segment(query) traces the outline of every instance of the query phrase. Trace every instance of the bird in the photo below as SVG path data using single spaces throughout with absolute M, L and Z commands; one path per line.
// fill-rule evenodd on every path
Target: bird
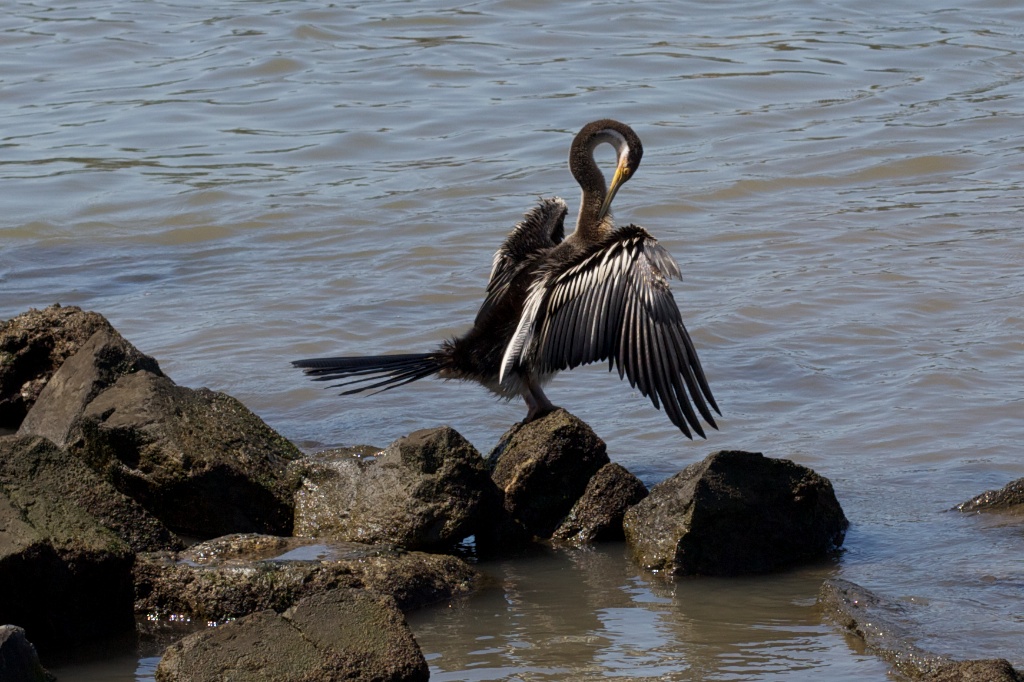
M 494 255 L 484 299 L 468 332 L 444 341 L 433 352 L 304 359 L 292 363 L 316 381 L 345 380 L 333 386 L 352 386 L 341 395 L 392 389 L 428 376 L 477 382 L 504 399 L 523 398 L 528 409 L 525 424 L 556 409 L 541 388 L 559 371 L 605 360 L 645 396 L 687 437 L 706 437 L 699 417 L 717 430 L 711 410 L 721 415 L 668 283 L 668 278 L 681 279 L 680 266 L 645 228 L 632 224 L 616 228 L 610 209 L 618 190 L 635 174 L 643 154 L 642 142 L 630 126 L 612 119 L 601 119 L 584 125 L 570 146 L 569 169 L 582 191 L 574 232 L 565 236 L 566 202 L 557 196 L 543 199 L 523 216 Z M 609 185 L 595 159 L 595 149 L 604 143 L 614 147 L 617 165 Z

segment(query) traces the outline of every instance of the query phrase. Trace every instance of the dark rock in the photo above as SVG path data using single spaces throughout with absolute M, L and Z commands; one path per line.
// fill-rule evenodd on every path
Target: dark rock
M 759 453 L 725 451 L 715 453 L 652 488 L 650 495 L 626 513 L 624 524 L 627 541 L 637 562 L 646 568 L 674 575 L 730 575 L 764 572 L 824 557 L 841 544 L 848 524 L 829 481 L 812 471 L 787 460 L 766 458 Z
M 248 681 L 282 682 L 342 680 L 384 682 L 428 680 L 429 674 L 427 664 L 400 612 L 390 598 L 363 594 L 348 590 L 334 590 L 304 599 L 280 615 L 271 610 L 262 611 L 210 630 L 194 634 L 168 648 L 157 669 L 156 678 L 159 682 Z
M 335 540 L 393 544 L 410 549 L 439 549 L 452 546 L 479 531 L 482 521 L 493 519 L 499 496 L 480 455 L 472 445 L 449 426 L 416 432 L 398 440 L 374 457 L 358 457 L 347 454 L 318 456 L 296 462 L 291 469 L 304 479 L 295 496 L 295 535 Z
M 819 594 L 818 602 L 825 615 L 851 634 L 862 640 L 876 655 L 890 663 L 903 675 L 912 679 L 926 680 L 930 682 L 1024 682 L 1024 678 L 1005 660 L 952 661 L 949 657 L 922 650 L 914 644 L 908 630 L 901 622 L 906 616 L 904 605 L 884 600 L 869 590 L 849 581 L 838 579 L 825 580 Z
M 42 389 L 35 403 L 21 424 L 18 435 L 40 435 L 62 447 L 66 446 L 72 424 L 83 412 L 87 404 L 103 390 L 114 384 L 120 376 L 143 370 L 162 376 L 156 360 L 143 354 L 112 329 L 102 328 L 90 337 L 81 348 L 64 362 Z
M 26 637 L 24 629 L 10 625 L 1 625 L 0 630 L 0 679 L 4 682 L 52 682 L 56 679 L 46 671 L 41 665 L 35 648 Z
M 611 463 L 602 467 L 590 480 L 583 494 L 553 534 L 552 539 L 576 545 L 581 545 L 599 541 L 624 540 L 623 521 L 626 511 L 649 495 L 643 483 L 619 464 Z
M 107 320 L 99 313 L 85 312 L 76 306 L 62 307 L 58 303 L 43 310 L 32 309 L 0 324 L 0 428 L 17 429 L 53 373 L 95 333 L 102 329 L 112 334 L 117 334 Z
M 1003 512 L 1007 511 L 1024 513 L 1024 477 L 1011 482 L 1001 489 L 987 491 L 957 506 L 956 509 L 962 512 L 991 511 Z
M 44 647 L 84 641 L 133 628 L 132 549 L 79 504 L 90 482 L 86 471 L 76 486 L 73 465 L 68 462 L 69 472 L 61 473 L 59 463 L 52 455 L 55 446 L 42 439 L 19 439 L 8 437 L 0 439 L 0 550 L 0 621 L 23 626 L 37 645 Z M 24 469 L 40 478 L 23 476 Z
M 341 587 L 366 590 L 393 597 L 402 609 L 408 610 L 468 593 L 478 581 L 478 574 L 465 562 L 455 557 L 402 551 L 391 547 L 349 543 L 318 544 L 309 539 L 254 535 L 236 535 L 201 543 L 177 554 L 169 552 L 139 555 L 135 569 L 137 613 L 156 617 L 177 616 L 203 622 L 218 622 L 266 609 L 281 611 L 305 597 Z
M 980 660 L 958 661 L 948 663 L 941 666 L 936 670 L 920 678 L 926 682 L 1024 682 L 1024 676 L 1018 671 L 1005 659 L 984 659 Z
M 584 422 L 561 408 L 531 422 L 517 425 L 505 434 L 487 458 L 493 480 L 503 492 L 505 510 L 534 536 L 549 538 L 584 492 L 592 476 L 609 461 L 605 444 Z
M 176 386 L 170 379 L 144 371 L 124 375 L 93 399 L 73 426 L 68 448 L 123 493 L 133 498 L 173 530 L 202 538 L 236 532 L 290 533 L 292 524 L 294 483 L 286 477 L 287 464 L 302 454 L 237 400 L 220 392 Z
M 110 531 L 136 552 L 181 549 L 182 543 L 163 524 L 136 502 L 117 491 L 82 462 L 46 439 L 38 437 L 0 437 L 0 490 L 18 505 L 24 507 L 32 506 L 36 500 L 50 500 L 69 505 L 91 516 L 100 525 Z

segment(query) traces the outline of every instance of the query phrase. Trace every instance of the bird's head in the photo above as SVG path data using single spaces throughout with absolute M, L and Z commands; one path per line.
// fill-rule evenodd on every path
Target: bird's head
M 603 192 L 603 198 L 598 213 L 597 220 L 603 220 L 610 210 L 611 204 L 619 188 L 629 180 L 639 167 L 643 152 L 643 146 L 638 136 L 629 126 L 613 119 L 604 119 L 585 124 L 574 140 L 570 154 L 570 170 L 586 192 Z M 616 168 L 610 183 L 605 189 L 603 175 L 597 167 L 593 151 L 602 143 L 609 143 L 616 151 Z

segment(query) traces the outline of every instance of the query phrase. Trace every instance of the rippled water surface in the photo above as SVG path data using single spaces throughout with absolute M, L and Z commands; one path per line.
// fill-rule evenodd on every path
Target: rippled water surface
M 645 225 L 676 256 L 685 276 L 674 290 L 725 416 L 706 442 L 684 441 L 662 413 L 601 367 L 563 374 L 550 386 L 549 397 L 589 422 L 608 443 L 610 455 L 651 485 L 717 449 L 746 449 L 795 460 L 830 478 L 852 524 L 842 556 L 832 564 L 760 579 L 660 582 L 629 565 L 620 545 L 481 567 L 500 585 L 467 601 L 413 615 L 412 623 L 437 680 L 552 680 L 609 676 L 663 680 L 886 679 L 886 667 L 824 624 L 812 604 L 823 577 L 843 576 L 904 604 L 922 646 L 955 656 L 1024 658 L 1024 534 L 1017 525 L 945 511 L 969 497 L 1024 475 L 1024 197 L 1024 9 L 1015 2 L 644 2 L 478 2 L 454 8 L 442 3 L 157 2 L 9 3 L 0 13 L 0 319 L 57 302 L 99 311 L 180 384 L 230 392 L 302 447 L 388 442 L 415 429 L 450 423 L 485 452 L 525 410 L 471 386 L 427 381 L 375 397 L 341 398 L 301 379 L 287 361 L 311 355 L 420 351 L 467 327 L 480 300 L 495 247 L 537 196 L 562 195 L 575 207 L 578 192 L 564 162 L 572 136 L 587 120 L 614 116 L 633 125 L 646 145 L 642 169 L 616 198 L 617 220 Z M 113 661 L 55 665 L 62 680 L 151 679 L 156 659 L 142 651 Z

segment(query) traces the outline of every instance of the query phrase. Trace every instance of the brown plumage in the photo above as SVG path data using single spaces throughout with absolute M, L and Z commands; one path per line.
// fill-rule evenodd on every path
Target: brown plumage
M 471 329 L 463 336 L 446 341 L 432 353 L 311 359 L 293 362 L 316 380 L 347 379 L 341 385 L 356 385 L 344 395 L 373 389 L 386 390 L 430 375 L 477 382 L 506 399 L 521 395 L 529 406 L 527 421 L 554 408 L 540 387 L 558 371 L 605 359 L 666 414 L 685 435 L 705 435 L 697 414 L 715 428 L 710 408 L 719 412 L 666 279 L 680 276 L 678 265 L 647 231 L 635 225 L 615 228 L 609 211 L 613 197 L 638 168 L 643 152 L 639 137 L 625 124 L 606 119 L 587 124 L 575 137 L 570 151 L 569 168 L 583 191 L 575 231 L 563 239 L 566 203 L 557 197 L 543 200 L 516 226 L 495 255 L 485 297 Z M 617 154 L 616 170 L 609 186 L 594 159 L 594 149 L 602 143 L 612 144 Z

